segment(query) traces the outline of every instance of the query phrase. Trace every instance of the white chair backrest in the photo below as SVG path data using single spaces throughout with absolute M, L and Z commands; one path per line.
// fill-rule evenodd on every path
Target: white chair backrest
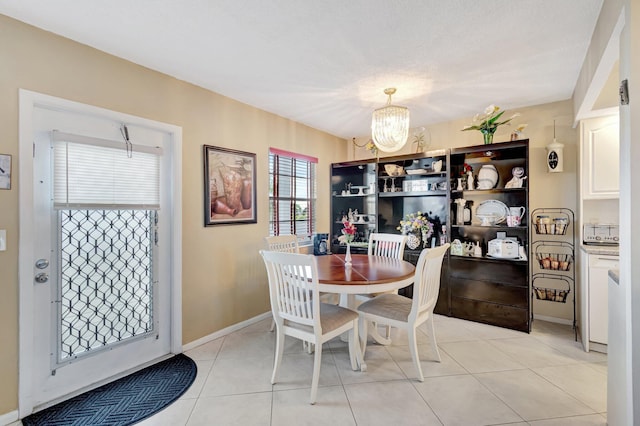
M 439 293 L 443 259 L 450 245 L 448 242 L 447 244 L 431 249 L 424 249 L 420 255 L 416 267 L 413 294 L 412 310 L 410 316 L 416 316 L 424 312 L 433 310 L 437 301 Z
M 296 235 L 281 235 L 277 236 L 271 236 L 265 237 L 265 241 L 267 246 L 267 250 L 272 251 L 284 252 L 293 253 L 299 253 L 298 239 Z
M 405 235 L 378 233 L 372 233 L 369 237 L 368 254 L 371 255 L 396 258 L 402 260 L 406 242 L 408 237 Z
M 317 265 L 315 257 L 311 255 L 261 250 L 260 253 L 265 261 L 268 277 L 273 316 L 306 325 L 319 327 L 320 323 L 319 317 L 313 313 L 319 312 L 319 298 L 317 282 Z

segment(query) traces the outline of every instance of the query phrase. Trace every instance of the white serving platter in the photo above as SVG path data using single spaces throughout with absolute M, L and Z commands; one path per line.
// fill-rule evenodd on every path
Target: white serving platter
M 498 200 L 486 200 L 479 204 L 476 210 L 476 215 L 479 216 L 486 215 L 495 217 L 494 224 L 499 224 L 504 222 L 509 211 L 508 207 L 505 204 Z

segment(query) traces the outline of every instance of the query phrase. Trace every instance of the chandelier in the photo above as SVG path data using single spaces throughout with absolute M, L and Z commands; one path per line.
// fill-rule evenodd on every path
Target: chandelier
M 396 88 L 388 88 L 383 91 L 388 97 L 387 106 L 374 110 L 372 117 L 372 138 L 374 143 L 380 151 L 387 152 L 395 152 L 401 149 L 407 141 L 409 128 L 409 112 L 408 108 L 391 104 L 391 96 L 396 92 Z

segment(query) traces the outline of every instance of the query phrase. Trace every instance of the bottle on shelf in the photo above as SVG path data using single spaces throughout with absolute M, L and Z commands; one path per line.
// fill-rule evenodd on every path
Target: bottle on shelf
M 446 225 L 442 225 L 440 237 L 440 244 L 441 246 L 447 243 L 447 236 Z
M 468 204 L 465 204 L 465 206 L 463 210 L 463 220 L 464 224 L 471 224 L 471 210 L 468 206 Z
M 476 242 L 476 244 L 474 247 L 474 257 L 482 257 L 482 249 L 478 242 Z

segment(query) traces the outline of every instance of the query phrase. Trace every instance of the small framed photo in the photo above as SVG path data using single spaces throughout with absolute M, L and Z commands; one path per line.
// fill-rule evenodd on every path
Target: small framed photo
M 313 235 L 313 242 L 314 252 L 313 254 L 317 256 L 321 255 L 325 255 L 329 254 L 328 233 L 317 233 Z
M 204 171 L 205 185 L 204 204 L 205 226 L 224 224 L 257 223 L 256 198 L 256 154 L 219 147 L 204 145 Z
M 0 190 L 11 190 L 11 155 L 0 154 Z

